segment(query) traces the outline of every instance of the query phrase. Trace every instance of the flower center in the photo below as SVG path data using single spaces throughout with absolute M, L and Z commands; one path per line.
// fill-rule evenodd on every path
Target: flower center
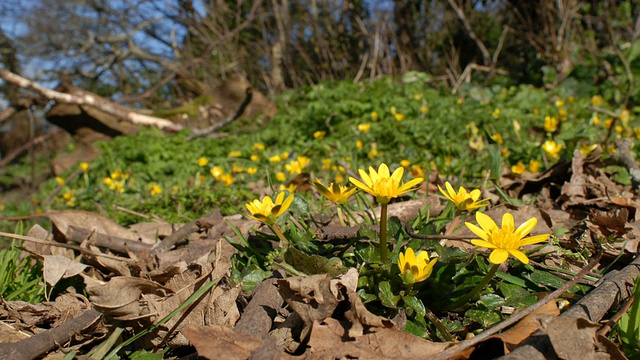
M 373 189 L 378 196 L 386 197 L 391 198 L 396 196 L 398 186 L 394 180 L 390 178 L 380 178 L 377 182 L 373 184 Z
M 496 227 L 488 233 L 489 237 L 489 242 L 493 243 L 497 248 L 505 250 L 514 249 L 518 249 L 520 245 L 520 239 L 514 232 L 514 228 L 510 226 L 505 227 L 501 228 Z

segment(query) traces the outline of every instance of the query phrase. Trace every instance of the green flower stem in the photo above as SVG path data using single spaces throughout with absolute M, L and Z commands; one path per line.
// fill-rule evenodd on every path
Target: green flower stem
M 342 205 L 340 205 L 340 209 L 341 207 L 345 212 L 350 221 L 353 221 L 353 224 L 358 224 L 358 222 L 357 220 L 349 208 L 350 207 L 346 204 Z
M 289 242 L 280 229 L 276 224 L 273 224 L 269 225 L 272 231 L 277 235 L 281 242 L 281 244 L 289 244 Z
M 444 340 L 449 342 L 454 341 L 454 338 L 437 317 L 429 309 L 425 307 L 425 313 L 426 317 L 436 328 L 440 333 L 443 339 Z
M 498 269 L 499 264 L 493 264 L 492 266 L 483 279 L 476 286 L 472 291 L 468 293 L 451 306 L 448 308 L 455 309 L 461 307 L 469 301 L 475 298 L 486 286 L 491 280 L 495 274 Z
M 381 204 L 380 223 L 380 257 L 382 262 L 385 263 L 388 261 L 387 237 L 387 210 L 388 204 L 384 203 L 386 204 Z
M 342 226 L 346 226 L 346 224 L 343 212 L 341 207 L 339 205 L 337 208 L 337 213 L 340 223 Z

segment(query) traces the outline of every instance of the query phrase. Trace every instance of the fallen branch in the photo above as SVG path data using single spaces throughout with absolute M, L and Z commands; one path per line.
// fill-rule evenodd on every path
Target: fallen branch
M 28 90 L 35 91 L 50 100 L 62 103 L 92 106 L 104 112 L 137 125 L 151 125 L 163 129 L 177 131 L 183 129 L 182 125 L 176 124 L 168 120 L 136 113 L 110 102 L 88 93 L 80 95 L 75 95 L 64 93 L 47 88 L 37 83 L 4 69 L 0 69 L 0 77 L 7 82 Z
M 102 314 L 95 310 L 91 309 L 72 320 L 66 322 L 59 326 L 14 343 L 4 343 L 0 344 L 0 360 L 29 360 L 39 358 L 59 346 L 68 342 L 75 336 L 88 328 L 101 318 Z
M 253 94 L 252 90 L 249 86 L 246 90 L 246 95 L 243 101 L 238 108 L 235 113 L 224 120 L 223 121 L 208 128 L 200 130 L 194 129 L 192 131 L 192 135 L 187 138 L 188 141 L 208 136 L 239 118 L 242 114 L 248 105 L 251 101 Z

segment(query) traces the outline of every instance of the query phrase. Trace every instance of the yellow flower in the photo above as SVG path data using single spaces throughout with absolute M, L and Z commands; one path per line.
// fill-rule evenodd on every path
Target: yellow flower
M 337 183 L 331 183 L 329 187 L 327 187 L 319 180 L 311 181 L 311 185 L 315 188 L 325 197 L 330 201 L 337 204 L 344 204 L 348 201 L 346 200 L 357 191 L 357 187 L 349 187 L 341 185 Z
M 424 178 L 415 178 L 404 184 L 401 183 L 404 172 L 404 167 L 397 168 L 391 175 L 387 165 L 382 162 L 377 172 L 373 167 L 369 166 L 369 175 L 363 169 L 359 169 L 359 173 L 364 183 L 350 176 L 349 181 L 359 188 L 376 197 L 379 204 L 388 204 L 391 198 L 395 198 L 405 193 L 415 190 L 415 186 L 422 182 Z
M 162 189 L 159 184 L 151 183 L 149 184 L 150 194 L 152 196 L 158 195 L 162 193 Z
M 567 120 L 568 116 L 568 113 L 566 109 L 564 108 L 562 108 L 558 110 L 558 116 L 562 121 Z
M 3 211 L 5 208 L 6 207 L 2 204 L 0 204 L 0 211 Z
M 337 173 L 335 176 L 335 182 L 340 183 L 344 183 L 345 179 L 344 175 L 341 173 Z
M 504 141 L 502 135 L 500 133 L 496 133 L 491 136 L 491 137 L 495 142 L 501 145 L 505 142 Z
M 59 177 L 59 176 L 55 178 L 56 183 L 60 186 L 63 186 L 65 183 L 65 179 L 61 177 Z
M 502 148 L 500 151 L 502 156 L 505 158 L 508 158 L 510 154 L 509 150 L 506 148 Z
M 286 185 L 282 184 L 280 186 L 280 190 L 283 191 L 285 190 L 291 193 L 293 193 L 297 190 L 298 186 L 297 184 L 291 183 L 290 184 L 285 186 Z
M 565 104 L 566 103 L 562 100 L 556 100 L 555 103 L 556 107 L 563 107 Z
M 258 169 L 255 167 L 249 167 L 251 168 L 247 168 L 247 170 L 246 170 L 248 174 L 253 175 L 257 173 Z
M 285 169 L 289 171 L 290 174 L 301 174 L 303 169 L 308 165 L 310 161 L 308 157 L 304 156 L 299 156 L 296 160 L 292 160 L 289 164 L 285 164 Z
M 410 173 L 414 178 L 420 177 L 424 177 L 424 171 L 419 165 L 415 164 L 411 166 Z
M 253 153 L 250 157 L 250 160 L 254 162 L 258 162 L 260 158 L 258 155 L 254 154 Z
M 421 100 L 422 98 L 422 94 L 418 93 L 414 95 L 414 99 L 417 100 Z
M 519 175 L 524 173 L 526 170 L 526 168 L 523 162 L 519 160 L 517 164 L 512 166 L 511 169 L 512 172 Z
M 173 185 L 172 187 L 172 191 L 177 192 L 181 189 L 176 185 Z
M 111 177 L 106 177 L 104 178 L 103 179 L 103 183 L 109 187 L 111 187 L 113 184 L 113 179 L 109 178 Z
M 256 143 L 252 146 L 252 150 L 254 151 L 258 151 L 265 150 L 265 145 L 261 143 Z
M 599 106 L 603 104 L 604 102 L 604 100 L 602 96 L 598 95 L 593 95 L 591 99 L 591 104 L 594 106 Z
M 378 151 L 375 147 L 371 149 L 368 154 L 368 157 L 371 159 L 377 156 L 378 155 Z
M 600 118 L 599 117 L 595 112 L 592 116 L 591 121 L 591 123 L 595 125 L 599 125 L 601 122 Z
M 316 139 L 320 140 L 324 138 L 326 134 L 326 131 L 315 131 L 313 135 L 315 139 Z
M 534 173 L 540 172 L 539 171 L 540 169 L 542 165 L 543 164 L 539 161 L 532 159 L 529 163 L 529 172 Z
M 359 131 L 366 133 L 370 131 L 371 125 L 368 123 L 361 123 L 363 124 L 359 124 L 358 127 Z
M 87 173 L 89 166 L 89 164 L 85 162 L 81 162 L 79 165 L 81 169 L 84 173 Z
M 484 149 L 484 142 L 482 138 L 478 136 L 474 136 L 469 139 L 469 147 L 473 150 L 478 151 L 482 151 L 480 150 Z
M 197 163 L 200 167 L 204 167 L 205 166 L 208 164 L 208 159 L 205 157 L 200 157 L 197 162 Z
M 327 158 L 321 160 L 322 164 L 322 169 L 325 170 L 329 170 L 331 168 L 332 160 L 333 159 Z
M 459 105 L 463 104 L 464 100 L 463 98 L 458 98 L 457 100 L 457 104 Z
M 609 118 L 606 120 L 605 121 L 603 125 L 606 129 L 610 129 L 613 123 L 614 119 L 613 118 Z
M 228 157 L 235 157 L 233 158 L 239 157 L 243 154 L 242 153 L 241 151 L 231 151 L 228 153 Z
M 558 154 L 562 151 L 563 145 L 561 144 L 557 144 L 555 141 L 551 140 L 547 140 L 542 146 L 545 152 L 550 158 L 555 159 L 560 155 Z
M 361 140 L 357 140 L 356 143 L 357 150 L 358 149 L 362 149 L 363 147 L 363 142 Z
M 277 172 L 275 176 L 278 181 L 283 182 L 287 179 L 285 174 L 282 172 Z
M 551 133 L 555 132 L 557 130 L 558 124 L 558 119 L 554 117 L 546 116 L 544 122 L 544 128 L 546 132 Z
M 232 172 L 236 173 L 240 173 L 245 171 L 246 169 L 236 164 L 232 164 Z
M 579 147 L 579 151 L 583 153 L 584 156 L 588 156 L 591 152 L 597 148 L 599 146 L 596 144 L 590 145 L 586 143 L 584 144 L 583 144 Z
M 443 195 L 452 202 L 453 202 L 458 209 L 462 211 L 469 210 L 473 210 L 481 207 L 486 206 L 486 202 L 490 200 L 488 199 L 477 200 L 481 197 L 481 191 L 478 189 L 474 189 L 469 194 L 464 187 L 460 186 L 460 187 L 457 193 L 448 181 L 445 184 L 446 191 L 438 185 L 438 188 Z
M 277 163 L 281 161 L 281 159 L 280 155 L 274 155 L 269 158 L 269 161 L 273 163 Z
M 493 249 L 488 261 L 494 264 L 500 264 L 506 261 L 510 254 L 525 264 L 529 264 L 529 260 L 525 254 L 519 250 L 520 247 L 537 243 L 547 240 L 551 234 L 545 234 L 533 236 L 525 238 L 534 228 L 537 223 L 537 218 L 531 218 L 515 229 L 513 214 L 508 213 L 504 214 L 502 220 L 502 228 L 499 228 L 495 222 L 487 215 L 480 212 L 476 212 L 476 220 L 480 227 L 468 222 L 464 224 L 475 234 L 481 238 L 472 240 L 472 244 L 481 247 Z
M 390 109 L 390 113 L 395 116 L 397 112 L 396 109 L 396 107 L 395 106 L 391 106 Z
M 405 253 L 399 253 L 398 266 L 402 275 L 403 280 L 405 284 L 409 285 L 426 280 L 431 274 L 434 266 L 437 261 L 436 257 L 430 261 L 428 253 L 425 251 L 419 251 L 416 255 L 411 247 L 406 249 Z
M 231 173 L 227 173 L 227 174 L 222 175 L 220 179 L 225 186 L 231 186 L 235 180 L 232 174 Z
M 222 176 L 224 173 L 224 169 L 218 166 L 216 166 L 210 169 L 211 176 L 212 175 L 216 180 L 220 180 Z
M 627 125 L 629 121 L 630 114 L 628 109 L 623 109 L 620 113 L 619 117 L 623 125 Z
M 378 121 L 379 117 L 379 115 L 376 111 L 372 111 L 374 112 L 371 112 L 371 120 L 375 122 Z
M 63 197 L 67 206 L 69 207 L 73 207 L 75 206 L 75 202 L 76 200 L 74 194 L 70 192 L 67 192 L 63 194 Z
M 517 120 L 513 120 L 513 127 L 515 132 L 518 133 L 521 131 L 521 126 L 518 120 L 516 119 Z
M 538 108 L 535 108 L 534 107 L 533 112 L 535 115 L 539 115 L 540 113 L 540 112 Z
M 492 116 L 495 118 L 498 118 L 500 116 L 501 110 L 498 108 L 497 108 L 492 112 Z
M 400 113 L 396 113 L 394 116 L 396 120 L 396 121 L 400 121 L 404 120 L 405 116 L 404 114 Z
M 411 164 L 410 160 L 404 159 L 400 161 L 400 165 L 404 167 L 405 168 L 409 167 Z
M 250 213 L 249 217 L 264 223 L 271 225 L 275 223 L 276 219 L 288 210 L 294 199 L 294 195 L 289 195 L 285 200 L 285 192 L 280 192 L 276 198 L 275 204 L 270 196 L 265 196 L 262 201 L 256 199 L 256 200 L 246 204 L 246 207 Z
M 573 96 L 569 96 L 567 100 L 567 101 L 569 104 L 573 104 L 575 100 L 575 97 Z
M 428 113 L 430 109 L 428 106 L 422 106 L 420 109 L 421 112 L 424 113 Z
M 616 133 L 620 134 L 624 131 L 624 127 L 620 125 L 616 125 L 615 128 Z

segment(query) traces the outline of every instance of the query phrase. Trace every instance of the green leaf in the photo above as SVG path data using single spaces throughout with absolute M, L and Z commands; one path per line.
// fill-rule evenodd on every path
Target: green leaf
M 537 302 L 537 297 L 533 294 L 529 293 L 525 288 L 512 284 L 504 282 L 499 282 L 498 287 L 505 299 L 504 305 L 516 307 L 524 307 L 532 305 Z
M 421 322 L 424 322 L 424 318 L 426 315 L 426 309 L 422 301 L 419 299 L 413 296 L 404 296 L 403 299 L 405 306 L 414 310 L 416 314 L 416 319 Z M 422 318 L 422 321 L 418 320 Z
M 474 322 L 481 324 L 485 328 L 489 327 L 503 320 L 500 313 L 494 310 L 490 309 L 479 308 L 475 308 L 469 310 L 465 312 L 465 323 L 468 324 Z
M 381 302 L 384 306 L 395 309 L 397 307 L 397 303 L 401 296 L 395 295 L 392 291 L 391 286 L 389 281 L 383 281 L 379 283 L 378 291 L 378 295 Z
M 549 287 L 555 289 L 559 288 L 564 285 L 566 281 L 563 279 L 547 272 L 534 269 L 528 276 L 530 280 L 536 284 L 541 287 Z
M 309 255 L 292 246 L 289 247 L 284 255 L 285 262 L 301 272 L 308 274 L 328 274 L 331 276 L 337 276 L 346 272 L 348 269 L 344 266 L 339 258 L 326 258 L 315 254 Z
M 482 296 L 481 296 L 477 303 L 489 309 L 495 309 L 501 306 L 505 303 L 505 299 L 496 294 L 487 294 Z

